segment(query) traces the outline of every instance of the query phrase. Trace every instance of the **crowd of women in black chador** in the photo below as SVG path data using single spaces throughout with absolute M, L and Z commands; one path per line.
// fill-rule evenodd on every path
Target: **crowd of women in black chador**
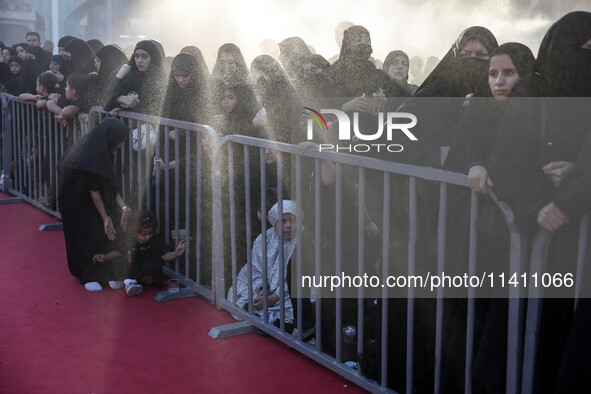
M 409 84 L 409 56 L 400 50 L 390 52 L 381 68 L 374 67 L 370 34 L 362 25 L 345 29 L 339 57 L 333 64 L 314 53 L 299 36 L 281 41 L 279 59 L 260 54 L 248 67 L 239 47 L 229 42 L 220 47 L 211 75 L 198 48 L 185 46 L 176 57 L 166 57 L 163 46 L 155 40 L 140 41 L 128 58 L 118 46 L 66 36 L 58 42 L 60 54 L 55 56 L 23 43 L 8 47 L 1 43 L 0 82 L 7 93 L 38 95 L 37 77 L 49 69 L 58 79 L 62 105 L 75 105 L 82 113 L 97 104 L 114 116 L 121 110 L 213 126 L 219 137 L 238 135 L 290 143 L 294 126 L 304 135 L 306 119 L 292 117 L 292 99 L 332 97 L 331 105 L 351 115 L 357 113 L 360 130 L 376 130 L 379 112 L 402 109 L 422 120 L 411 130 L 420 142 L 411 144 L 401 132 L 387 143 L 401 143 L 405 149 L 397 155 L 365 154 L 370 157 L 432 167 L 467 174 L 471 190 L 481 193 L 491 190 L 515 212 L 517 228 L 530 239 L 539 229 L 556 230 L 550 250 L 550 270 L 572 265 L 579 215 L 589 212 L 590 162 L 589 112 L 558 98 L 591 96 L 591 13 L 573 11 L 550 27 L 535 59 L 530 49 L 519 43 L 498 44 L 492 32 L 477 25 L 464 30 L 441 61 L 419 87 Z M 128 166 L 112 155 L 134 128 L 110 118 L 66 151 L 60 162 L 59 207 L 62 213 L 70 272 L 85 284 L 120 278 L 116 267 L 92 265 L 91 255 L 118 232 L 116 206 L 126 206 L 117 192 L 121 173 L 130 174 Z M 312 275 L 318 250 L 323 275 L 334 274 L 336 255 L 358 258 L 357 228 L 364 229 L 365 265 L 380 265 L 382 237 L 383 175 L 376 171 L 365 171 L 365 205 L 361 205 L 359 170 L 351 166 L 341 165 L 342 211 L 335 212 L 336 168 L 332 162 L 302 159 L 303 201 L 302 271 Z M 179 229 L 181 237 L 191 236 L 188 256 L 193 262 L 199 253 L 202 264 L 200 283 L 208 284 L 211 278 L 212 149 L 208 137 L 160 126 L 154 145 L 142 151 L 125 149 L 133 155 L 148 155 L 153 179 L 161 179 L 144 192 L 160 196 L 160 233 Z M 583 334 L 589 329 L 589 303 L 581 299 L 575 312 L 571 300 L 545 300 L 536 370 L 536 389 L 540 392 L 573 392 L 587 384 L 583 372 L 591 359 L 576 352 L 590 347 Z M 472 386 L 474 392 L 503 392 L 506 371 L 507 301 L 500 298 L 484 298 L 476 302 Z M 249 148 L 252 241 L 265 227 L 258 217 L 278 199 L 277 173 L 283 176 L 283 199 L 290 199 L 291 162 L 284 156 L 282 169 L 277 166 L 277 151 Z M 302 310 L 298 310 L 296 294 L 291 294 L 296 318 L 303 318 L 306 335 L 315 330 L 325 352 L 335 355 L 338 326 L 357 325 L 358 299 L 342 299 L 342 316 L 337 316 L 335 300 L 303 292 Z M 466 300 L 461 298 L 444 302 L 441 392 L 463 392 L 466 345 Z M 244 149 L 234 149 L 236 234 L 230 234 L 230 183 L 227 175 L 222 179 L 226 286 L 231 286 L 230 241 L 235 236 L 237 269 L 246 262 L 246 237 Z M 414 305 L 415 331 L 413 377 L 415 392 L 431 392 L 434 385 L 435 301 L 417 298 Z M 510 247 L 505 219 L 493 201 L 484 196 L 479 199 L 478 238 L 478 263 L 489 268 L 506 271 Z M 431 182 L 417 180 L 417 273 L 436 267 L 439 188 Z M 467 272 L 470 192 L 451 186 L 448 191 L 446 271 Z M 392 174 L 389 252 L 390 274 L 406 274 L 408 267 L 409 181 Z M 407 299 L 389 299 L 387 386 L 396 390 L 405 388 Z M 363 299 L 365 352 L 359 359 L 364 375 L 380 380 L 381 298 Z M 65 99 L 70 75 L 81 75 L 88 79 L 88 94 L 72 102 Z M 321 245 L 315 242 L 316 202 L 313 191 L 320 186 Z M 202 206 L 190 205 L 189 222 L 185 220 L 186 192 L 194 202 L 199 189 Z M 337 252 L 334 225 L 338 215 L 341 220 L 342 249 Z M 132 187 L 126 198 L 132 208 L 145 197 Z M 198 213 L 201 220 L 201 250 L 196 249 L 194 236 Z M 319 133 L 323 143 L 338 144 L 336 132 Z M 311 141 L 299 144 L 300 152 L 315 146 Z M 321 306 L 321 321 L 315 322 L 315 306 Z M 168 209 L 166 213 L 166 167 L 168 171 Z M 177 196 L 174 185 L 177 172 L 181 181 Z M 175 203 L 178 199 L 179 223 L 175 223 Z M 268 205 L 261 208 L 261 187 Z M 327 117 L 334 131 L 338 121 Z M 261 165 L 267 181 L 261 186 Z

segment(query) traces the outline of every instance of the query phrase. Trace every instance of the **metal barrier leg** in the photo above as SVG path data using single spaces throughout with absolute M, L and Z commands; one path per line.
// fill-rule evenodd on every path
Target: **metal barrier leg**
M 208 335 L 215 339 L 222 339 L 230 337 L 244 334 L 249 333 L 255 331 L 255 327 L 246 322 L 237 322 L 224 325 L 220 326 L 213 327 L 210 331 Z

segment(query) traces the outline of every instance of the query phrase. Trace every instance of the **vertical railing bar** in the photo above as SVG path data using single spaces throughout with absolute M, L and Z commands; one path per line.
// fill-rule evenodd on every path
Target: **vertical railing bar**
M 13 150 L 13 155 L 12 159 L 16 164 L 15 169 L 16 173 L 15 178 L 15 184 L 12 186 L 17 190 L 21 191 L 21 178 L 22 174 L 20 169 L 21 161 L 19 157 L 20 150 L 20 128 L 17 126 L 20 119 L 19 103 L 13 102 L 11 110 L 13 114 L 12 119 Z
M 44 199 L 44 203 L 48 205 L 48 194 L 47 187 L 48 181 L 44 179 L 43 174 L 43 165 L 45 161 L 44 159 L 47 155 L 48 138 L 46 126 L 46 118 L 43 112 L 39 110 L 39 115 L 40 125 L 42 121 L 43 150 L 43 154 L 40 155 L 39 167 L 39 171 L 41 175 L 40 178 L 41 182 L 40 183 L 40 187 L 42 191 Z
M 165 171 L 164 175 L 165 189 L 165 213 L 164 211 L 165 219 L 165 239 L 168 244 L 170 241 L 170 203 L 171 205 L 170 196 L 170 168 L 169 164 L 170 160 L 170 130 L 169 126 L 165 126 L 164 151 L 165 158 L 164 159 Z
M 580 219 L 577 258 L 576 280 L 575 297 L 575 303 L 574 307 L 577 307 L 579 298 L 581 297 L 581 293 L 583 285 L 583 277 L 584 273 L 586 252 L 588 231 L 589 225 L 589 214 L 585 214 Z
M 146 151 L 147 156 L 148 143 L 148 138 L 146 138 L 146 147 L 142 142 L 143 137 L 142 128 L 142 122 L 138 120 L 136 123 L 137 129 L 138 142 L 137 157 L 137 172 L 138 202 L 138 210 L 142 210 L 144 206 L 144 196 L 145 192 L 143 183 L 142 168 L 142 152 L 145 147 Z M 148 133 L 147 129 L 145 133 Z M 177 239 L 178 241 L 178 234 Z M 175 260 L 178 261 L 178 259 Z
M 465 393 L 470 394 L 472 391 L 472 363 L 474 351 L 474 334 L 475 312 L 475 288 L 469 286 L 468 291 L 467 320 L 466 334 L 465 377 Z M 478 194 L 472 190 L 471 195 L 470 232 L 469 247 L 469 277 L 476 275 L 477 244 L 478 240 L 477 226 L 478 210 Z
M 435 355 L 434 394 L 440 393 L 442 361 L 442 345 L 443 337 L 442 333 L 443 329 L 444 299 L 444 292 L 443 285 L 437 289 L 436 312 L 436 328 L 435 351 Z M 440 186 L 439 212 L 437 236 L 438 238 L 438 274 L 440 278 L 445 268 L 446 238 L 447 198 L 447 184 L 441 181 Z
M 196 137 L 196 193 L 197 195 L 195 208 L 196 216 L 195 230 L 196 240 L 195 244 L 196 256 L 196 284 L 201 285 L 201 279 L 202 259 L 201 254 L 202 236 L 203 232 L 201 227 L 202 215 L 202 178 L 203 174 L 202 163 L 203 148 L 202 141 L 203 135 L 199 132 Z M 211 193 L 212 187 L 210 184 L 208 188 L 210 192 L 210 202 L 213 194 Z
M 365 199 L 366 177 L 364 168 L 359 166 L 358 193 L 358 274 L 362 278 L 365 274 L 365 206 L 366 208 Z M 363 301 L 365 297 L 363 286 L 358 286 L 358 315 L 357 334 L 358 354 L 364 354 L 364 339 L 365 335 L 364 331 L 364 305 Z M 358 368 L 358 374 L 361 374 L 362 371 Z
M 33 111 L 33 117 L 34 119 L 36 114 L 37 121 L 33 130 L 33 154 L 34 178 L 33 197 L 35 201 L 38 201 L 41 189 L 39 183 L 41 176 L 40 166 L 41 160 L 40 162 L 39 158 L 42 153 L 40 147 L 41 147 L 40 138 L 41 134 L 40 127 L 40 115 L 39 111 Z
M 413 390 L 414 356 L 414 321 L 415 299 L 414 301 L 415 289 L 410 285 L 408 289 L 407 314 L 407 333 L 406 376 L 406 390 L 407 394 L 412 394 Z M 409 183 L 409 207 L 410 211 L 409 220 L 408 271 L 409 276 L 415 275 L 415 261 L 417 226 L 417 209 L 416 186 L 416 178 L 410 176 Z
M 54 172 L 54 166 L 53 162 L 54 140 L 57 142 L 53 137 L 53 132 L 51 128 L 51 119 L 47 117 L 47 112 L 44 113 L 45 124 L 47 132 L 48 138 L 48 146 L 49 168 L 49 177 L 48 184 L 50 187 L 50 192 L 55 179 Z M 57 202 L 54 199 L 57 197 L 53 195 L 51 197 L 53 205 Z M 46 203 L 48 200 L 46 196 Z M 57 168 L 56 173 L 57 175 Z
M 302 269 L 302 225 L 303 227 L 302 218 L 302 193 L 301 184 L 302 180 L 301 167 L 301 155 L 296 155 L 295 159 L 296 169 L 295 167 L 296 185 L 296 230 L 298 242 L 296 244 L 296 287 L 297 301 L 296 299 L 298 313 L 295 317 L 297 322 L 297 341 L 302 343 L 303 319 L 303 304 L 301 283 Z M 293 266 L 291 269 L 293 274 Z
M 521 376 L 521 382 L 518 386 L 517 377 L 518 371 L 509 371 L 509 366 L 507 370 L 507 392 L 511 388 L 515 393 L 530 394 L 534 392 L 535 377 L 537 368 L 538 350 L 538 345 L 543 305 L 543 287 L 538 284 L 538 286 L 529 286 L 528 293 L 525 332 L 525 338 L 523 342 L 523 362 L 516 363 L 511 367 L 516 368 L 520 368 Z M 548 250 L 553 233 L 542 228 L 535 237 L 531 249 L 530 264 L 529 268 L 532 275 L 537 275 L 539 279 L 543 273 L 546 272 L 547 264 Z M 511 350 L 521 344 L 518 340 L 511 337 L 512 324 L 516 325 L 509 320 L 507 334 L 508 332 L 507 358 L 514 356 Z M 521 238 L 518 233 L 512 233 L 511 245 L 512 261 L 515 257 L 514 243 L 518 243 L 521 247 Z M 511 313 L 517 313 L 509 308 L 509 319 L 511 319 Z M 515 344 L 509 344 L 512 340 Z M 511 372 L 512 376 L 508 377 Z M 509 298 L 509 302 L 513 301 Z
M 315 230 L 315 273 L 316 277 L 321 277 L 321 247 L 322 243 L 321 236 L 321 178 L 321 168 L 319 159 L 315 159 L 314 179 L 315 185 L 315 222 L 314 226 Z M 322 289 L 317 287 L 316 292 L 315 315 L 316 327 L 316 352 L 320 354 L 322 347 L 322 309 L 321 305 L 322 295 Z
M 234 290 L 234 300 L 237 300 L 237 273 L 236 250 L 236 234 L 235 211 L 236 213 L 235 204 L 235 187 L 234 164 L 233 143 L 228 143 L 228 175 L 230 199 L 230 226 L 231 248 L 231 264 L 232 286 Z
M 175 232 L 175 242 L 178 242 L 180 239 L 180 230 L 179 226 L 180 218 L 180 167 L 179 163 L 180 155 L 179 131 L 176 127 L 174 130 L 174 145 L 175 153 L 174 158 L 175 164 L 174 168 L 175 182 L 174 200 L 175 210 L 174 212 L 175 218 L 174 217 L 175 222 L 174 226 Z M 180 272 L 180 258 L 176 258 L 174 264 L 176 273 Z
M 342 221 L 341 215 L 342 209 L 342 168 L 340 164 L 337 164 L 335 170 L 335 222 L 335 275 L 338 276 L 342 273 Z M 336 298 L 335 302 L 336 306 L 335 338 L 336 344 L 336 363 L 343 363 L 342 356 L 342 289 L 339 285 L 336 289 Z
M 383 229 L 382 240 L 382 283 L 386 283 L 389 273 L 389 251 L 390 229 L 390 211 L 391 207 L 390 202 L 391 197 L 390 174 L 384 171 L 383 207 L 382 224 Z M 381 387 L 385 389 L 387 385 L 388 369 L 388 331 L 389 315 L 388 311 L 389 297 L 388 298 L 389 291 L 387 286 L 382 287 L 382 307 L 381 330 L 381 347 L 380 351 L 381 359 L 381 374 L 380 372 Z
M 191 140 L 189 131 L 185 130 L 186 139 L 185 154 L 185 236 L 186 250 L 184 255 L 185 261 L 185 278 L 190 278 L 190 259 L 191 237 L 190 214 L 191 210 L 190 205 L 191 200 L 190 191 L 190 183 L 191 155 Z
M 158 231 L 163 228 L 162 225 L 160 208 L 161 198 L 161 175 L 162 167 L 159 163 L 154 165 L 155 169 L 155 212 L 157 220 L 159 224 Z M 155 150 L 154 157 L 161 159 L 161 142 L 162 138 L 157 138 L 155 142 Z M 163 134 L 163 138 L 168 138 L 168 135 Z M 165 231 L 169 231 L 166 228 Z
M 144 190 L 146 201 L 146 209 L 152 210 L 151 199 L 151 191 L 150 193 L 151 185 L 151 169 L 153 165 L 153 156 L 151 153 L 153 147 L 151 141 L 151 130 L 152 126 L 150 123 L 146 123 L 146 135 L 145 158 L 145 179 Z M 188 247 L 186 250 L 188 251 Z
M 27 196 L 32 199 L 32 195 L 33 183 L 32 174 L 34 167 L 31 162 L 31 156 L 32 148 L 31 143 L 33 130 L 32 129 L 32 123 L 30 107 L 29 105 L 24 105 L 25 107 L 26 131 L 26 146 L 25 163 L 27 172 L 28 184 Z
M 284 226 L 283 215 L 283 181 L 282 177 L 283 161 L 282 152 L 278 152 L 277 155 L 276 166 L 278 198 L 279 222 L 280 235 L 279 238 L 279 247 L 280 275 L 281 281 L 280 279 L 281 286 L 279 290 L 280 304 L 280 331 L 285 333 L 285 304 L 284 299 L 285 277 L 284 254 L 284 247 L 283 230 Z
M 251 199 L 251 188 L 250 165 L 250 153 L 248 145 L 243 145 L 244 156 L 245 190 L 246 212 L 245 216 L 246 224 L 246 248 L 247 252 L 246 256 L 247 260 L 247 272 L 248 278 L 252 278 L 252 262 L 251 258 L 252 252 L 252 234 L 251 211 L 252 204 Z M 248 309 L 249 313 L 253 313 L 253 305 L 252 301 L 254 297 L 253 293 L 252 280 L 250 280 L 248 284 Z M 236 292 L 234 295 L 234 300 L 236 300 Z
M 267 238 L 266 233 L 267 229 L 266 225 L 267 221 L 266 202 L 266 191 L 265 193 L 266 179 L 265 152 L 264 148 L 259 148 L 260 171 L 261 171 L 259 190 L 261 195 L 260 202 L 261 200 L 262 244 L 262 254 L 263 260 L 262 264 L 263 272 L 262 274 L 263 278 L 262 289 L 263 287 L 263 319 L 266 325 L 269 323 L 268 314 L 268 297 L 267 280 L 268 276 L 267 263 L 268 265 L 267 256 Z
M 129 195 L 130 201 L 133 196 L 133 186 L 135 181 L 134 178 L 134 166 L 135 168 L 133 157 L 133 139 L 132 141 L 133 133 L 133 121 L 130 119 L 126 119 L 130 130 L 129 142 L 127 146 L 128 150 L 128 155 L 129 171 L 128 169 L 129 177 L 128 184 L 126 185 L 129 191 Z M 138 211 L 141 209 L 138 205 Z

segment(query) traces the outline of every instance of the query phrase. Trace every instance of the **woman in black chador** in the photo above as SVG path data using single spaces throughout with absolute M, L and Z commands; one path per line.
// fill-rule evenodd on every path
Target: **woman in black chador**
M 207 100 L 207 82 L 200 68 L 197 60 L 192 54 L 186 53 L 180 53 L 174 58 L 168 84 L 162 117 L 196 123 L 205 123 Z
M 67 68 L 70 70 L 70 74 L 78 73 L 84 75 L 92 72 L 96 72 L 97 70 L 95 59 L 96 59 L 95 53 L 87 43 L 80 39 L 73 39 L 67 43 L 63 50 L 70 55 L 66 55 L 66 61 L 71 65 Z M 65 78 L 67 81 L 67 74 Z
M 49 69 L 49 61 L 45 55 L 45 52 L 41 47 L 31 46 L 27 48 L 21 72 L 19 76 L 19 82 L 18 93 L 26 93 L 37 94 L 36 89 L 37 79 L 41 73 Z
M 145 40 L 137 43 L 135 48 L 134 53 L 128 63 L 130 67 L 129 72 L 117 85 L 109 101 L 105 106 L 105 110 L 113 112 L 122 108 L 126 110 L 156 116 L 160 116 L 165 92 L 167 79 L 164 71 L 162 58 L 157 46 L 151 41 Z
M 123 201 L 117 190 L 114 160 L 116 150 L 120 148 L 129 135 L 129 129 L 119 119 L 107 118 L 70 148 L 59 161 L 58 166 L 60 171 L 59 204 L 63 224 L 69 271 L 90 291 L 102 291 L 101 282 L 124 279 L 117 273 L 118 267 L 93 263 L 92 259 L 94 255 L 106 249 L 105 244 L 116 237 L 115 223 L 112 218 L 117 217 L 117 205 L 123 211 L 122 224 L 130 210 Z
M 99 60 L 98 64 L 98 73 L 94 76 L 96 89 L 94 92 L 93 105 L 103 106 L 110 97 L 118 80 L 115 75 L 122 65 L 127 64 L 127 57 L 120 49 L 113 45 L 104 46 L 96 52 L 96 56 Z
M 503 117 L 495 137 L 487 166 L 493 186 L 493 190 L 499 199 L 507 202 L 515 214 L 518 230 L 532 237 L 547 216 L 552 216 L 560 228 L 553 236 L 549 251 L 547 273 L 573 272 L 576 259 L 578 223 L 576 218 L 568 217 L 570 224 L 566 225 L 564 212 L 552 202 L 579 156 L 591 123 L 591 114 L 577 97 L 591 97 L 591 12 L 571 12 L 552 25 L 542 41 L 536 62 L 535 73 L 519 81 L 513 89 L 513 96 L 543 97 L 540 99 L 522 99 L 523 104 L 511 106 Z M 540 392 L 553 392 L 559 364 L 572 317 L 573 305 L 572 300 L 546 297 L 543 302 L 535 387 Z
M 488 84 L 493 98 L 473 98 L 467 108 L 465 108 L 444 166 L 448 170 L 468 174 L 468 182 L 472 190 L 485 194 L 487 186 L 492 186 L 485 167 L 498 125 L 506 108 L 514 104 L 509 97 L 516 82 L 533 72 L 535 59 L 530 49 L 521 43 L 506 43 L 493 50 L 490 55 Z M 493 392 L 492 387 L 505 388 L 505 380 L 507 337 L 507 299 L 478 298 L 475 302 L 476 313 L 475 317 L 474 352 L 479 368 L 478 373 L 474 373 L 473 387 L 482 385 Z M 505 218 L 495 202 L 486 196 L 479 200 L 477 224 L 477 265 L 481 271 L 494 271 L 499 273 L 508 269 L 509 257 L 509 233 Z M 443 344 L 443 366 L 441 392 L 460 392 L 464 390 L 465 348 L 467 303 L 466 299 L 448 299 L 445 304 Z M 468 272 L 470 214 L 470 190 L 460 187 L 450 186 L 448 192 L 446 264 L 444 272 L 452 274 Z
M 206 247 L 210 246 L 211 219 L 210 217 L 211 207 L 209 203 L 211 199 L 211 158 L 209 149 L 201 145 L 201 150 L 197 153 L 198 133 L 179 129 L 170 131 L 167 136 L 165 129 L 161 128 L 159 138 L 160 142 L 159 151 L 155 154 L 154 165 L 158 165 L 161 171 L 160 176 L 160 199 L 161 217 L 165 218 L 166 201 L 165 196 L 165 178 L 166 139 L 168 139 L 169 179 L 169 209 L 170 227 L 163 230 L 170 231 L 176 228 L 175 223 L 175 180 L 177 168 L 179 176 L 179 191 L 178 195 L 179 215 L 179 221 L 178 225 L 182 236 L 190 228 L 191 236 L 196 241 L 195 227 L 197 219 L 195 203 L 197 196 L 197 183 L 199 178 L 202 186 L 201 211 L 202 246 Z M 180 53 L 173 60 L 162 117 L 171 119 L 203 124 L 207 123 L 207 82 L 197 60 L 191 53 Z M 190 214 L 189 222 L 185 222 L 186 190 L 187 192 L 186 177 L 189 172 Z M 189 257 L 194 262 L 194 243 L 190 243 Z M 187 163 L 187 137 L 190 137 L 189 163 Z M 199 155 L 201 160 L 200 175 L 196 171 Z M 207 136 L 202 135 L 202 143 L 207 144 Z M 161 218 L 160 223 L 163 225 L 167 222 Z M 175 151 L 178 143 L 178 157 Z M 210 259 L 202 259 L 208 263 Z M 211 273 L 211 269 L 204 274 Z

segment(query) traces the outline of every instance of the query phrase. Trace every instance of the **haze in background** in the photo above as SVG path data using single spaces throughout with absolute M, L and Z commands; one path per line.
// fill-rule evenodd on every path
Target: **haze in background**
M 442 57 L 450 47 L 461 31 L 472 25 L 481 25 L 491 30 L 500 43 L 511 41 L 524 42 L 536 54 L 546 29 L 559 17 L 576 8 L 591 11 L 591 2 L 583 1 L 576 3 L 571 1 L 551 2 L 537 11 L 523 0 L 489 0 L 479 1 L 457 0 L 446 1 L 420 0 L 368 0 L 362 1 L 320 0 L 252 0 L 248 1 L 220 0 L 213 2 L 189 0 L 173 0 L 169 1 L 146 1 L 141 8 L 142 17 L 150 20 L 150 28 L 144 33 L 146 37 L 157 39 L 165 45 L 167 55 L 174 57 L 183 46 L 194 45 L 201 49 L 211 70 L 219 46 L 227 42 L 234 42 L 240 47 L 248 64 L 256 56 L 260 54 L 259 43 L 266 38 L 273 38 L 277 43 L 290 36 L 300 36 L 320 54 L 327 58 L 339 53 L 334 37 L 334 28 L 339 21 L 347 20 L 365 27 L 371 32 L 374 58 L 383 59 L 391 50 L 402 49 L 412 56 L 418 55 L 424 59 L 431 55 Z M 543 0 L 531 0 L 535 4 L 545 3 Z

